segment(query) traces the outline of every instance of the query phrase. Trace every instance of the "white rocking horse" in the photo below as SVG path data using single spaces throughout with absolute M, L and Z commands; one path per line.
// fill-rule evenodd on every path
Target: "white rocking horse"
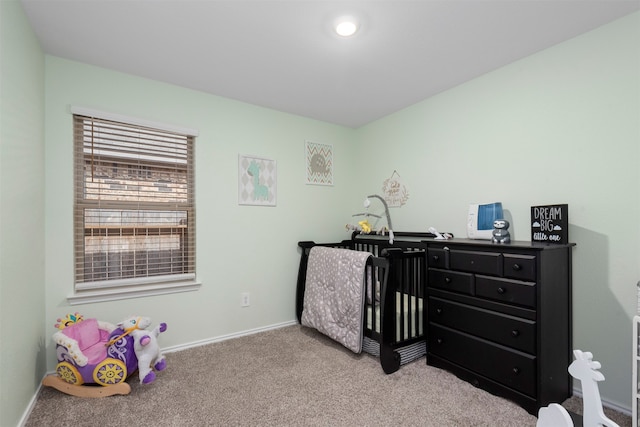
M 579 350 L 574 350 L 574 355 L 576 360 L 572 362 L 568 369 L 569 373 L 575 378 L 580 380 L 582 385 L 583 399 L 583 427 L 597 427 L 601 426 L 610 427 L 620 427 L 616 423 L 611 420 L 604 414 L 597 382 L 604 380 L 604 375 L 599 371 L 601 364 L 593 359 L 592 353 Z M 574 423 L 566 409 L 557 403 L 553 403 L 546 407 L 540 408 L 536 427 L 574 427 Z

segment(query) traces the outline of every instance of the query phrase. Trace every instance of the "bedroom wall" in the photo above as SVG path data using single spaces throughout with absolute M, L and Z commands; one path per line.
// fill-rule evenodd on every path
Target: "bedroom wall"
M 353 212 L 359 212 L 364 193 L 379 192 L 383 180 L 397 170 L 412 194 L 407 206 L 391 209 L 397 230 L 424 229 L 431 225 L 462 235 L 467 203 L 482 200 L 502 200 L 512 217 L 514 237 L 527 241 L 529 206 L 540 203 L 570 203 L 571 239 L 578 244 L 574 252 L 575 347 L 591 350 L 602 363 L 606 381 L 600 385 L 604 399 L 630 408 L 630 320 L 635 310 L 640 250 L 638 246 L 639 176 L 640 100 L 639 13 L 498 70 L 356 131 L 53 57 L 43 56 L 16 0 L 0 2 L 1 63 L 0 234 L 0 366 L 12 366 L 0 372 L 0 425 L 14 425 L 32 398 L 44 371 L 56 365 L 50 339 L 56 317 L 74 310 L 114 321 L 137 312 L 170 323 L 162 338 L 164 347 L 177 346 L 292 321 L 298 257 L 295 241 L 344 238 L 342 226 Z M 203 284 L 201 291 L 72 307 L 65 302 L 73 287 L 72 236 L 71 104 L 200 129 L 197 141 L 198 276 Z M 270 157 L 278 161 L 278 206 L 274 208 L 237 206 L 237 154 Z M 335 187 L 304 186 L 303 147 L 305 139 L 334 145 Z M 240 292 L 251 291 L 251 308 L 240 308 Z M 12 348 L 41 349 L 18 359 Z M 42 263 L 23 270 L 24 264 L 35 257 Z M 6 200 L 18 201 L 18 209 L 8 209 Z M 8 328 L 20 320 L 21 334 Z M 14 184 L 16 175 L 24 178 L 19 187 Z
M 530 206 L 568 202 L 571 241 L 577 243 L 573 255 L 574 348 L 591 351 L 602 364 L 606 382 L 599 384 L 603 399 L 631 411 L 631 320 L 636 311 L 636 284 L 639 280 L 640 190 L 640 14 L 637 13 L 509 65 L 359 129 L 356 135 L 359 155 L 357 170 L 368 172 L 354 176 L 354 184 L 362 194 L 381 191 L 382 183 L 396 170 L 409 190 L 410 198 L 405 206 L 390 209 L 395 230 L 425 230 L 430 226 L 464 237 L 468 203 L 488 201 L 502 201 L 512 225 L 511 231 L 516 240 L 530 240 Z
M 14 426 L 18 423 L 34 394 L 45 371 L 44 336 L 44 189 L 44 57 L 39 45 L 27 22 L 19 1 L 0 1 L 0 219 L 0 375 L 0 426 Z
M 295 317 L 294 303 L 299 255 L 296 242 L 302 240 L 344 237 L 342 225 L 345 221 L 338 206 L 343 206 L 349 196 L 351 153 L 348 144 L 353 138 L 353 130 L 234 101 L 51 56 L 46 56 L 46 259 L 46 319 L 53 323 L 57 317 L 74 311 L 117 323 L 131 314 L 149 315 L 155 323 L 165 320 L 169 330 L 162 335 L 162 347 L 178 346 L 293 321 Z M 72 131 L 70 105 L 76 105 L 200 130 L 196 142 L 197 277 L 203 284 L 199 291 L 103 303 L 69 306 L 66 299 L 73 291 L 73 273 L 72 214 L 73 204 Z M 238 206 L 238 154 L 266 157 L 277 161 L 277 207 Z M 305 185 L 304 140 L 333 145 L 335 158 L 334 187 Z M 53 345 L 47 340 L 47 360 L 49 369 L 53 369 L 56 361 Z M 250 292 L 251 307 L 241 308 L 241 292 Z

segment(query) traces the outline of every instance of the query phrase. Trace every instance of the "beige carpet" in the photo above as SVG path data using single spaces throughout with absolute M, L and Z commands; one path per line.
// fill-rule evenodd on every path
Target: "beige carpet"
M 133 390 L 130 395 L 91 399 L 72 397 L 50 388 L 43 388 L 26 423 L 27 427 L 44 426 L 304 426 L 535 426 L 536 418 L 511 402 L 497 397 L 476 388 L 445 371 L 427 366 L 424 358 L 404 366 L 395 374 L 384 375 L 377 359 L 368 355 L 356 355 L 312 330 L 299 326 L 284 328 L 168 354 L 166 371 L 159 372 L 155 383 L 140 386 L 137 375 L 128 378 Z M 631 426 L 630 417 L 607 410 L 606 414 L 623 427 Z M 564 405 L 574 410 L 581 410 L 581 401 L 573 397 Z

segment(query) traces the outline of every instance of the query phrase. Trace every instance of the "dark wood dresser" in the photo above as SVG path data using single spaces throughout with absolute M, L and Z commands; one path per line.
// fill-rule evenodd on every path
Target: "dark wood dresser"
M 428 302 L 427 329 L 427 364 L 451 371 L 459 377 L 489 392 L 512 400 L 536 416 L 540 406 L 561 402 L 572 395 L 572 380 L 567 369 L 572 360 L 571 259 L 573 244 L 548 244 L 525 242 L 513 242 L 509 244 L 495 244 L 488 241 L 455 239 L 446 241 L 427 241 L 427 288 Z

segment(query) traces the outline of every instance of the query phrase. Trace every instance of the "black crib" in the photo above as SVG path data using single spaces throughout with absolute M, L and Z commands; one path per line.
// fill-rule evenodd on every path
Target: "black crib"
M 389 374 L 398 370 L 401 365 L 416 359 L 426 354 L 425 316 L 426 308 L 425 290 L 426 276 L 426 257 L 425 246 L 420 239 L 434 237 L 431 233 L 396 232 L 394 242 L 390 244 L 388 236 L 367 235 L 354 232 L 349 240 L 344 240 L 338 243 L 324 243 L 318 244 L 312 241 L 301 241 L 297 244 L 302 250 L 298 275 L 296 301 L 297 322 L 301 321 L 304 297 L 307 266 L 310 249 L 315 246 L 323 246 L 370 252 L 374 255 L 369 259 L 368 268 L 371 272 L 371 280 L 373 284 L 379 283 L 379 296 L 375 285 L 367 286 L 366 307 L 364 314 L 363 350 L 379 357 L 384 372 Z

